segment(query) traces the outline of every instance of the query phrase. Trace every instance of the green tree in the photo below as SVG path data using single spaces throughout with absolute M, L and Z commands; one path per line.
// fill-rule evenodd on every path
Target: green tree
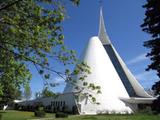
M 49 79 L 48 69 L 56 74 L 60 75 L 63 73 L 50 68 L 49 58 L 58 60 L 65 65 L 72 63 L 76 61 L 75 52 L 71 50 L 67 50 L 64 44 L 64 40 L 63 31 L 62 27 L 60 23 L 64 20 L 65 15 L 65 11 L 64 6 L 62 2 L 58 0 L 5 0 L 0 0 L 0 57 L 0 90 L 1 96 L 0 94 L 1 100 L 6 93 L 5 88 L 9 89 L 13 88 L 19 91 L 21 86 L 26 84 L 31 78 L 31 74 L 29 70 L 27 64 L 32 64 L 40 68 L 39 72 L 47 79 Z M 5 82 L 11 83 L 12 87 L 8 87 L 8 86 Z M 77 4 L 77 1 L 72 0 L 73 3 Z M 47 5 L 51 7 L 43 7 Z M 10 90 L 11 91 L 14 89 Z
M 160 78 L 160 0 L 147 0 L 147 3 L 143 6 L 146 10 L 145 15 L 144 22 L 141 26 L 143 31 L 144 31 L 150 34 L 151 35 L 151 39 L 145 42 L 144 41 L 144 46 L 150 49 L 150 51 L 147 55 L 147 57 L 149 57 L 152 62 L 148 66 L 147 71 L 150 70 L 154 70 L 156 71 L 159 78 Z M 152 88 L 155 92 L 156 95 L 160 95 L 160 81 L 159 81 L 155 83 Z M 153 108 L 153 110 L 160 112 L 160 104 L 158 104 L 157 105 L 157 101 L 153 102 L 156 103 Z M 158 99 L 159 103 L 160 103 L 160 96 Z
M 3 93 L 0 97 L 0 104 L 2 105 L 6 105 L 10 103 L 14 100 L 17 99 L 21 99 L 22 95 L 21 91 L 14 86 L 13 83 L 8 83 L 8 80 L 6 83 L 6 81 L 3 83 L 7 85 L 3 85 L 3 91 L 4 95 Z
M 52 91 L 48 89 L 50 88 L 46 87 L 42 90 L 41 97 L 51 97 L 55 96 L 55 93 Z
M 75 56 L 75 51 L 69 50 L 65 47 L 64 40 L 63 29 L 61 23 L 64 21 L 66 13 L 65 7 L 62 0 L 57 0 L 0 0 L 0 94 L 0 98 L 3 99 L 6 93 L 5 89 L 12 89 L 9 91 L 16 90 L 20 90 L 21 87 L 26 85 L 29 81 L 31 79 L 31 75 L 30 71 L 28 67 L 31 64 L 35 66 L 44 79 L 50 79 L 50 72 L 58 75 L 64 79 L 75 85 L 75 83 L 71 76 L 79 74 L 83 74 L 79 79 L 83 81 L 87 74 L 90 73 L 89 68 L 87 64 L 78 62 Z M 52 69 L 50 60 L 56 60 L 64 65 L 76 64 L 77 68 L 72 73 L 67 69 L 61 72 L 56 70 L 57 69 Z M 80 0 L 70 0 L 74 5 L 78 5 Z M 10 83 L 12 87 L 9 87 L 5 82 Z M 87 84 L 84 85 L 87 87 Z
M 38 98 L 50 97 L 57 96 L 56 93 L 55 94 L 52 90 L 51 91 L 49 86 L 45 86 L 43 90 L 41 91 L 43 92 L 37 92 L 36 91 L 35 96 L 36 100 Z
M 28 100 L 31 98 L 32 94 L 31 88 L 30 88 L 29 84 L 26 84 L 24 88 L 24 92 L 23 95 L 24 93 L 24 97 L 27 101 Z

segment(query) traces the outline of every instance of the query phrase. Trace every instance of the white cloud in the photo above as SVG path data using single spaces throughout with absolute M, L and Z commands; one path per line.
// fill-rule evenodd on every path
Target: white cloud
M 141 54 L 130 60 L 126 62 L 128 65 L 136 64 L 137 63 L 147 60 L 146 53 L 142 53 L 144 54 Z
M 54 83 L 61 83 L 65 82 L 63 78 L 59 77 L 55 77 L 54 79 Z
M 136 79 L 144 83 L 147 82 L 151 82 L 152 80 L 152 82 L 157 80 L 158 78 L 155 72 L 151 72 L 150 70 L 150 72 L 146 71 L 135 75 Z
M 143 72 L 135 75 L 136 79 L 140 80 L 144 80 L 151 76 L 152 75 L 154 74 L 151 72 Z
M 152 86 L 158 79 L 157 75 L 153 72 L 149 72 L 145 71 L 147 72 L 143 72 L 135 75 L 136 79 L 139 80 L 139 81 L 144 88 L 151 88 Z

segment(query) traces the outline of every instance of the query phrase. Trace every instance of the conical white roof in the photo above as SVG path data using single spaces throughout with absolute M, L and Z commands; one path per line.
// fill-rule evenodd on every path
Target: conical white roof
M 81 60 L 85 62 L 90 66 L 91 70 L 91 74 L 89 74 L 85 81 L 89 83 L 94 83 L 95 85 L 99 85 L 101 88 L 101 94 L 97 94 L 89 93 L 92 94 L 96 97 L 97 102 L 101 103 L 99 104 L 101 105 L 97 105 L 93 103 L 92 102 L 87 96 L 83 96 L 83 98 L 80 102 L 79 100 L 79 104 L 81 104 L 81 114 L 95 114 L 99 112 L 105 112 L 103 111 L 110 112 L 114 112 L 112 111 L 119 113 L 123 111 L 127 112 L 131 112 L 132 110 L 122 102 L 119 98 L 123 97 L 125 98 L 129 98 L 129 96 L 126 90 L 117 73 L 113 65 L 102 44 L 98 37 L 92 37 L 89 41 L 81 59 Z M 79 81 L 77 82 L 78 86 L 81 86 L 83 84 L 81 83 L 83 82 Z M 68 88 L 70 89 L 66 88 L 65 91 L 69 92 L 69 90 L 74 90 L 70 88 L 72 87 Z M 90 92 L 88 91 L 83 91 L 86 92 Z
M 123 84 L 114 67 L 112 63 L 101 42 L 98 37 L 92 37 L 89 41 L 88 45 L 84 53 L 83 60 L 85 62 L 89 65 L 91 69 L 91 73 L 86 79 L 86 81 L 90 83 L 94 83 L 95 85 L 99 85 L 101 88 L 101 94 L 95 95 L 98 102 L 100 102 L 100 105 L 93 105 L 88 99 L 88 104 L 81 104 L 84 105 L 82 111 L 87 113 L 88 112 L 96 112 L 100 111 L 102 112 L 105 110 L 109 112 L 115 111 L 116 112 L 120 112 L 124 111 L 131 112 L 131 109 L 122 102 L 119 98 L 123 97 L 125 98 L 129 98 L 129 96 Z M 82 103 L 84 102 L 83 100 Z

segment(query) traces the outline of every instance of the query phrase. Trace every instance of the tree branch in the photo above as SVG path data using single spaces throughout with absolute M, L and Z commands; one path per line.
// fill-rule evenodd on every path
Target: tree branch
M 91 92 L 89 93 L 93 93 L 96 94 L 91 90 L 90 90 L 85 87 L 80 86 L 73 82 L 73 80 L 69 80 L 69 79 L 64 77 L 63 75 L 66 75 L 62 73 L 54 70 L 48 67 L 43 65 L 43 64 L 37 62 L 30 58 L 23 55 L 21 55 L 17 53 L 13 52 L 15 51 L 8 50 L 8 49 L 3 47 L 3 46 L 0 45 L 1 48 L 12 53 L 17 56 L 23 57 L 27 60 L 31 62 L 35 65 L 37 66 L 38 65 L 43 68 L 50 71 L 55 73 L 63 79 L 64 79 L 64 81 L 74 86 L 79 88 L 80 89 L 78 93 L 84 91 L 85 90 Z
M 14 43 L 10 43 L 6 41 L 0 41 L 0 44 L 7 44 L 12 46 L 15 47 L 29 48 L 33 48 L 34 47 L 30 45 L 26 46 L 21 44 L 20 46 L 20 44 L 18 45 Z M 59 56 L 57 55 L 52 55 L 54 54 L 48 55 L 50 54 L 45 53 L 47 57 L 51 57 L 52 59 L 52 57 L 57 58 L 54 60 L 58 60 Z
M 18 53 L 16 53 L 13 51 L 3 47 L 3 46 L 0 45 L 1 48 L 9 52 L 14 54 L 16 56 L 22 57 L 31 62 L 34 64 L 38 65 L 47 70 L 51 71 L 55 73 L 61 77 L 63 77 L 63 73 L 56 71 L 48 67 L 43 65 L 43 64 L 37 62 L 30 58 L 25 56 Z
M 22 1 L 23 0 L 18 0 L 16 1 L 11 3 L 1 7 L 0 10 L 1 11 L 6 9 Z

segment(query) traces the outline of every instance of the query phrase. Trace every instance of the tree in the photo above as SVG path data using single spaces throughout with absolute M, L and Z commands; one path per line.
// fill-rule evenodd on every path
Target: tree
M 46 86 L 42 91 L 43 92 L 37 92 L 36 91 L 35 98 L 39 98 L 50 97 L 56 96 L 56 93 L 55 93 L 49 89 L 50 88 Z
M 32 94 L 31 88 L 30 88 L 29 84 L 26 84 L 24 88 L 24 97 L 27 101 L 28 100 L 31 98 Z
M 1 95 L 0 100 L 0 105 L 5 105 L 9 104 L 14 100 L 16 99 L 20 99 L 22 95 L 21 91 L 18 89 L 15 88 L 17 87 L 14 87 L 12 83 L 10 83 L 4 82 L 8 85 L 4 85 L 3 88 L 3 95 Z
M 41 92 L 36 92 L 35 95 L 35 99 L 41 98 Z
M 143 31 L 147 32 L 148 33 L 151 35 L 151 39 L 145 42 L 144 41 L 144 46 L 150 49 L 150 51 L 147 55 L 147 57 L 149 57 L 152 62 L 148 66 L 147 71 L 150 70 L 154 70 L 156 71 L 159 78 L 160 78 L 160 0 L 147 0 L 147 3 L 143 6 L 146 10 L 145 15 L 147 16 L 144 18 L 144 22 L 141 26 Z M 155 83 L 152 88 L 155 92 L 156 95 L 160 95 L 160 81 L 159 81 Z M 158 105 L 153 105 L 160 108 L 159 104 L 157 104 L 157 101 L 155 103 Z M 160 101 L 160 96 L 158 99 L 159 103 Z M 155 109 L 157 108 L 153 107 L 154 110 L 157 110 Z M 160 110 L 159 111 L 160 113 Z
M 64 37 L 62 33 L 62 27 L 60 23 L 64 20 L 65 15 L 64 11 L 65 11 L 63 4 L 57 0 L 4 0 L 6 1 L 0 0 L 0 59 L 0 86 L 1 100 L 6 93 L 5 88 L 10 89 L 7 84 L 3 84 L 6 82 L 10 83 L 15 90 L 20 90 L 20 87 L 26 83 L 31 79 L 31 75 L 30 71 L 27 66 L 28 63 L 32 63 L 35 66 L 39 67 L 39 72 L 47 79 L 49 78 L 48 69 L 56 74 L 61 75 L 61 72 L 54 70 L 50 69 L 49 58 L 56 59 L 64 64 L 68 64 L 72 63 L 76 61 L 75 52 L 71 50 L 67 50 L 64 44 Z M 51 5 L 52 8 L 42 7 L 46 5 Z M 71 1 L 76 4 L 75 0 Z
M 51 97 L 55 96 L 55 93 L 48 89 L 50 88 L 46 87 L 45 87 L 41 94 L 42 97 Z
M 84 75 L 80 77 L 80 80 L 84 80 L 84 79 L 89 72 L 89 66 L 85 63 L 78 62 L 75 55 L 75 51 L 69 50 L 65 47 L 64 40 L 63 29 L 61 24 L 65 18 L 65 7 L 62 0 L 58 0 L 0 0 L 0 91 L 1 95 L 0 96 L 2 100 L 5 94 L 7 94 L 4 88 L 10 89 L 8 85 L 3 83 L 7 82 L 10 83 L 14 90 L 18 90 L 27 83 L 28 83 L 31 78 L 31 73 L 27 65 L 34 65 L 38 71 L 42 76 L 42 78 L 46 79 L 50 79 L 50 72 L 58 75 L 64 79 L 75 85 L 73 81 L 70 76 L 78 74 Z M 56 69 L 52 69 L 50 62 L 50 60 L 56 60 L 64 65 L 76 64 L 77 68 L 71 73 L 68 69 L 62 71 L 57 71 Z M 74 5 L 78 5 L 80 0 L 70 0 Z

